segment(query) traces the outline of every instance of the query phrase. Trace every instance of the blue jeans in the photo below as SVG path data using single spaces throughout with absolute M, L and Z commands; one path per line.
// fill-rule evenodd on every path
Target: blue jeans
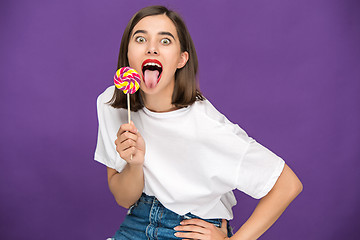
M 190 213 L 183 215 L 179 215 L 163 206 L 155 197 L 146 195 L 144 192 L 139 200 L 134 205 L 129 208 L 127 215 L 124 220 L 119 229 L 111 239 L 118 240 L 128 239 L 141 240 L 158 240 L 181 239 L 174 236 L 175 231 L 173 227 L 180 225 L 181 220 L 193 218 L 201 218 Z M 221 227 L 222 223 L 222 219 L 202 219 L 213 224 L 218 227 Z M 231 225 L 230 227 L 228 219 L 227 221 L 228 238 L 233 235 Z

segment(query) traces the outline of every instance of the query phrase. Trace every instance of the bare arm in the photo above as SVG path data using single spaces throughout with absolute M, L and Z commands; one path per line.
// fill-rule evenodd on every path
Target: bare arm
M 276 221 L 289 205 L 303 189 L 302 184 L 293 171 L 285 164 L 284 169 L 271 191 L 264 197 L 260 200 L 257 206 L 254 211 L 250 217 L 243 225 L 234 235 L 231 239 L 238 240 L 253 240 L 257 239 Z
M 107 168 L 108 182 L 109 188 L 118 204 L 123 207 L 128 208 L 136 202 L 140 197 L 142 193 L 144 185 L 144 180 L 143 167 L 145 151 L 145 144 L 143 139 L 140 134 L 133 124 L 123 124 L 120 128 L 115 142 L 117 151 L 122 159 L 124 159 L 127 163 L 124 168 L 120 173 L 111 168 Z
M 107 167 L 108 178 L 108 182 L 109 188 L 118 204 L 123 207 L 128 208 L 136 202 L 140 197 L 143 190 L 144 185 L 143 170 L 142 165 L 136 166 L 132 166 L 128 163 L 120 173 L 113 169 Z

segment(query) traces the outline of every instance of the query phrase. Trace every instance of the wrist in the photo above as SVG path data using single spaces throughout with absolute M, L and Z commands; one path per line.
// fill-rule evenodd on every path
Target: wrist
M 141 169 L 142 171 L 143 167 L 143 163 L 128 163 L 128 165 L 129 169 L 134 170 L 139 170 Z

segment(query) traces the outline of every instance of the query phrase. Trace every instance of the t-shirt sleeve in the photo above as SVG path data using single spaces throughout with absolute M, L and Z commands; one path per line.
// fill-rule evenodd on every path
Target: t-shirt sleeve
M 208 131 L 215 134 L 211 134 L 217 138 L 207 138 L 211 140 L 211 149 L 215 151 L 220 148 L 228 156 L 222 158 L 225 163 L 226 160 L 227 171 L 229 174 L 224 177 L 223 181 L 232 186 L 232 189 L 238 189 L 241 191 L 254 198 L 259 199 L 265 196 L 272 188 L 275 184 L 283 169 L 285 164 L 284 160 L 265 147 L 260 144 L 250 137 L 248 135 L 238 124 L 235 124 L 230 121 L 222 114 L 208 101 L 204 101 L 203 106 L 207 117 L 214 123 L 212 129 Z
M 119 114 L 116 114 L 117 109 L 115 109 L 107 103 L 111 98 L 112 93 L 111 88 L 109 88 L 97 98 L 97 102 L 98 128 L 98 133 L 96 149 L 94 155 L 94 159 L 110 168 L 117 170 L 120 173 L 125 166 L 127 162 L 121 158 L 117 152 L 116 149 L 115 143 L 117 131 L 121 124 L 116 118 Z
M 249 142 L 246 150 L 240 162 L 238 167 L 236 180 L 238 189 L 254 198 L 259 199 L 265 196 L 272 189 L 281 173 L 283 169 L 285 164 L 284 160 L 275 154 L 265 147 L 260 144 L 250 137 L 249 138 Z

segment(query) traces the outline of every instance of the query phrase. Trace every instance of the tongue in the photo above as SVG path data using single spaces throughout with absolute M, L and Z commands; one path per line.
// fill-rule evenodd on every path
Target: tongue
M 156 86 L 158 82 L 159 71 L 155 70 L 153 71 L 149 70 L 145 70 L 144 75 L 144 80 L 145 84 L 148 88 L 152 88 L 156 87 Z

